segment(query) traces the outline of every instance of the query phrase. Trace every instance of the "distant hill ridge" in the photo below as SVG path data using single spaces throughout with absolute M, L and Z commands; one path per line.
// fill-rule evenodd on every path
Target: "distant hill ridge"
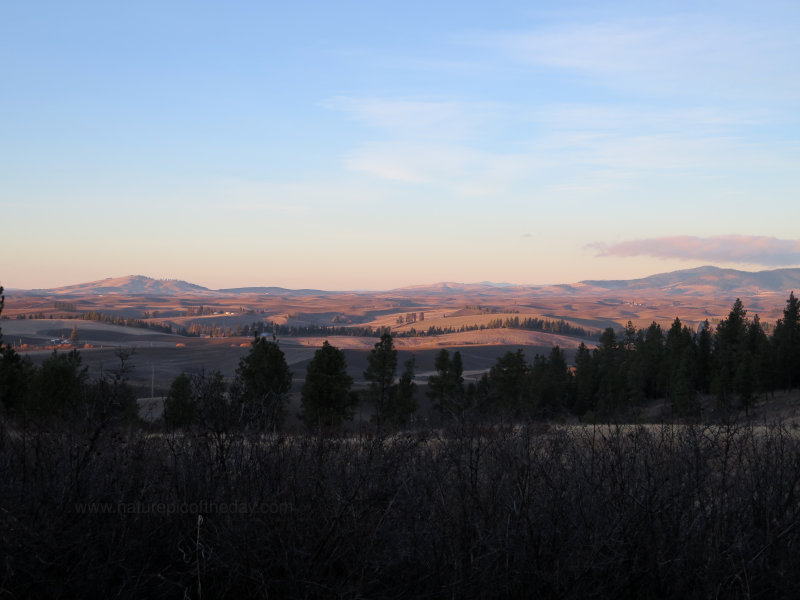
M 632 291 L 648 289 L 672 290 L 684 292 L 692 288 L 714 289 L 725 292 L 745 291 L 749 292 L 764 291 L 782 292 L 800 289 L 800 268 L 785 268 L 752 272 L 708 266 L 658 274 L 643 278 L 627 280 L 586 280 L 579 282 L 584 285 L 611 290 L 628 290 Z
M 800 268 L 785 268 L 752 272 L 708 266 L 657 274 L 642 278 L 622 280 L 583 280 L 577 283 L 552 285 L 523 285 L 487 282 L 473 283 L 440 282 L 435 284 L 410 286 L 376 293 L 386 293 L 401 296 L 424 293 L 435 295 L 469 294 L 488 295 L 503 293 L 528 294 L 532 293 L 577 295 L 616 292 L 642 293 L 649 290 L 678 294 L 698 294 L 716 291 L 723 293 L 743 293 L 800 291 Z M 73 294 L 164 296 L 194 295 L 209 296 L 256 294 L 300 296 L 347 293 L 312 289 L 293 289 L 271 286 L 230 288 L 215 290 L 177 279 L 156 279 L 139 275 L 124 276 L 50 289 L 36 289 L 29 292 L 40 294 L 66 295 Z
M 124 277 L 113 278 L 50 289 L 39 289 L 31 291 L 39 293 L 50 293 L 59 295 L 66 294 L 92 294 L 101 295 L 110 294 L 133 295 L 166 296 L 190 294 L 216 294 L 211 290 L 202 286 L 175 279 L 156 279 L 139 275 L 132 275 Z

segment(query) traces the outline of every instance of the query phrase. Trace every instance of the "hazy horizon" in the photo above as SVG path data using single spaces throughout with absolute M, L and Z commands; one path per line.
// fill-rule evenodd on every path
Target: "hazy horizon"
M 82 281 L 74 281 L 61 285 L 51 285 L 32 288 L 25 288 L 17 286 L 4 286 L 7 292 L 13 290 L 32 291 L 58 289 L 66 287 L 141 277 L 151 280 L 165 282 L 180 282 L 203 287 L 213 291 L 232 289 L 263 288 L 310 289 L 331 292 L 381 292 L 390 291 L 394 289 L 431 287 L 443 284 L 466 285 L 488 285 L 500 288 L 507 286 L 529 286 L 542 287 L 575 284 L 587 281 L 621 281 L 643 279 L 673 273 L 674 271 L 666 272 L 658 271 L 639 277 L 605 278 L 586 278 L 581 280 L 537 282 L 505 282 L 485 280 L 479 281 L 458 281 L 454 280 L 428 281 L 419 281 L 405 285 L 391 288 L 369 288 L 365 287 L 343 288 L 325 288 L 318 286 L 307 286 L 292 288 L 269 282 L 252 282 L 238 286 L 222 286 L 206 285 L 179 277 L 155 277 L 145 274 L 114 275 L 98 279 Z M 738 269 L 737 271 L 745 273 L 754 273 L 776 271 L 784 269 L 798 269 L 798 267 L 778 267 L 771 269 Z M 684 271 L 707 268 L 716 269 L 731 269 L 731 267 L 721 267 L 708 264 L 675 271 Z
M 67 4 L 18 3 L 5 6 L 0 68 L 7 92 L 0 97 L 0 221 L 4 251 L 0 253 L 0 286 L 19 289 L 50 288 L 136 273 L 187 281 L 213 289 L 261 285 L 332 290 L 382 290 L 447 281 L 546 285 L 592 279 L 629 279 L 710 264 L 750 271 L 799 265 L 800 106 L 800 6 L 796 3 L 668 3 L 503 2 L 484 5 L 449 2 L 264 4 L 245 0 L 224 5 L 191 2 L 115 4 L 87 1 Z

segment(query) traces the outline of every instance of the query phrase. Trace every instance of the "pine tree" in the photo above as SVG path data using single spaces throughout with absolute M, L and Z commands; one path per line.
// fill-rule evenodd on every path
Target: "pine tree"
M 776 377 L 778 385 L 785 389 L 790 389 L 800 386 L 800 302 L 791 291 L 783 313 L 783 318 L 778 321 L 776 325 L 773 340 L 775 351 Z
M 415 397 L 416 385 L 414 381 L 415 373 L 415 360 L 413 356 L 404 363 L 404 370 L 396 386 L 394 402 L 390 405 L 387 416 L 387 420 L 395 425 L 402 426 L 406 424 L 419 407 L 419 405 Z
M 767 393 L 773 390 L 774 376 L 774 360 L 771 346 L 760 322 L 759 316 L 755 315 L 748 325 L 746 333 L 745 353 L 751 357 L 751 366 L 749 376 L 753 393 Z M 750 398 L 751 403 L 755 398 Z
M 465 403 L 465 392 L 463 384 L 463 367 L 460 352 L 456 351 L 452 359 L 446 349 L 442 349 L 435 361 L 436 374 L 430 376 L 428 380 L 428 395 L 433 401 L 435 409 L 445 414 L 457 417 L 462 416 L 464 411 L 467 407 Z
M 687 395 L 685 388 L 694 386 L 694 375 L 691 371 L 694 364 L 694 346 L 692 332 L 681 323 L 680 319 L 676 318 L 666 336 L 664 359 L 663 363 L 666 383 L 665 389 L 667 397 L 672 401 L 674 410 L 676 406 L 675 394 L 680 393 L 684 399 Z M 688 403 L 677 411 L 682 414 L 688 409 Z
M 696 336 L 696 346 L 697 350 L 696 359 L 696 387 L 700 392 L 707 393 L 710 391 L 713 364 L 712 360 L 713 338 L 709 322 L 706 320 L 700 325 L 700 329 Z
M 386 418 L 389 405 L 393 402 L 396 391 L 394 382 L 397 366 L 397 351 L 394 347 L 392 338 L 390 333 L 384 332 L 379 341 L 367 357 L 368 367 L 363 374 L 369 385 L 368 399 L 375 408 L 375 419 L 380 427 Z
M 9 345 L 3 343 L 2 332 L 0 327 L 0 408 L 13 412 L 23 410 L 31 391 L 35 370 L 31 360 L 28 356 L 23 357 Z M 3 309 L 5 298 L 3 293 L 4 289 L 0 285 L 0 317 Z
M 543 380 L 541 385 L 542 391 L 537 412 L 544 415 L 549 416 L 560 413 L 566 402 L 566 397 L 569 385 L 570 376 L 564 353 L 558 346 L 554 346 L 544 362 Z
M 34 412 L 41 416 L 66 418 L 79 415 L 86 408 L 88 395 L 86 387 L 88 376 L 88 367 L 82 366 L 82 358 L 77 350 L 60 353 L 54 350 L 50 357 L 46 359 L 35 373 L 32 397 L 28 407 Z
M 744 383 L 741 378 L 737 381 L 737 374 L 741 368 L 744 357 L 747 322 L 746 315 L 741 300 L 737 298 L 728 317 L 718 324 L 715 338 L 714 351 L 714 373 L 712 379 L 712 389 L 718 400 L 723 406 L 730 407 L 736 388 Z
M 612 328 L 606 328 L 601 335 L 599 345 L 593 354 L 593 361 L 596 365 L 597 383 L 597 409 L 604 413 L 611 414 L 622 408 L 623 402 L 627 395 L 627 377 L 621 363 L 622 353 L 616 339 L 616 334 Z
M 339 426 L 343 420 L 352 419 L 357 401 L 356 397 L 350 391 L 353 381 L 347 373 L 344 352 L 329 344 L 326 339 L 321 348 L 317 350 L 307 368 L 306 381 L 302 389 L 300 418 L 310 427 L 331 428 Z
M 241 399 L 247 424 L 255 426 L 259 429 L 279 429 L 285 419 L 285 407 L 292 381 L 292 374 L 288 367 L 285 357 L 277 342 L 271 341 L 257 334 L 253 340 L 249 353 L 241 359 L 237 371 L 237 382 L 241 387 Z
M 676 414 L 682 416 L 693 416 L 698 414 L 699 410 L 694 383 L 694 376 L 692 366 L 693 362 L 691 357 L 691 353 L 685 352 L 682 356 L 680 362 L 672 375 L 670 383 L 672 407 Z
M 526 408 L 532 409 L 530 394 L 530 368 L 525 359 L 523 349 L 519 349 L 515 352 L 508 351 L 502 356 L 498 358 L 496 364 L 489 370 L 488 381 L 490 392 L 490 403 L 496 410 L 507 411 L 518 414 Z
M 644 340 L 640 346 L 642 357 L 642 364 L 644 383 L 645 397 L 649 399 L 654 399 L 663 396 L 664 390 L 664 384 L 663 379 L 660 375 L 664 357 L 665 339 L 661 327 L 653 321 L 644 335 Z
M 170 427 L 180 427 L 189 425 L 195 422 L 197 418 L 196 407 L 192 400 L 192 386 L 190 378 L 186 374 L 182 373 L 173 380 L 164 403 L 163 417 L 166 425 Z
M 575 358 L 574 399 L 571 408 L 574 413 L 580 416 L 596 408 L 595 390 L 596 388 L 595 365 L 591 352 L 586 348 L 585 344 L 581 342 L 576 353 Z

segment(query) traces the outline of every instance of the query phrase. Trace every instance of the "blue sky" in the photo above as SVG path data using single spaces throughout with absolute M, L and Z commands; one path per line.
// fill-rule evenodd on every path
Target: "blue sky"
M 707 264 L 753 269 L 800 265 L 800 37 L 800 3 L 435 2 L 150 2 L 124 3 L 31 1 L 0 6 L 0 232 L 0 282 L 7 287 L 46 287 L 128 274 L 181 278 L 212 287 L 244 285 L 379 289 L 445 280 L 550 283 L 602 278 L 624 278 Z

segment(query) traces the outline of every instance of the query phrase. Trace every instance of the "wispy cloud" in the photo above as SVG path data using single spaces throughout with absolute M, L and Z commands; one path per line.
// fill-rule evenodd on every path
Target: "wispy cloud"
M 788 240 L 765 236 L 722 235 L 708 237 L 686 236 L 671 236 L 627 241 L 614 244 L 598 243 L 590 243 L 587 247 L 596 251 L 598 257 L 619 257 L 650 256 L 663 259 L 696 260 L 704 260 L 726 263 L 744 263 L 767 266 L 786 266 L 800 264 L 800 240 Z
M 361 142 L 349 151 L 343 163 L 348 170 L 391 181 L 430 185 L 476 196 L 536 186 L 590 185 L 592 191 L 607 184 L 607 178 L 596 174 L 615 171 L 617 181 L 654 173 L 705 172 L 714 175 L 733 170 L 793 168 L 798 147 L 772 147 L 746 136 L 741 128 L 769 122 L 775 116 L 764 110 L 716 110 L 708 107 L 661 109 L 644 105 L 604 106 L 581 104 L 531 106 L 389 98 L 337 97 L 326 102 L 325 107 L 346 113 L 354 120 L 372 130 L 376 139 Z M 498 144 L 497 135 L 501 130 L 507 137 Z
M 341 161 L 347 171 L 374 178 L 473 196 L 512 195 L 546 201 L 551 193 L 568 193 L 591 201 L 623 187 L 647 189 L 658 178 L 726 181 L 741 174 L 792 173 L 800 148 L 790 133 L 798 122 L 795 107 L 800 95 L 800 70 L 792 58 L 800 49 L 800 42 L 786 18 L 764 17 L 771 9 L 746 10 L 741 7 L 726 16 L 679 8 L 643 12 L 641 19 L 610 10 L 571 11 L 556 18 L 537 18 L 530 27 L 458 34 L 450 39 L 469 60 L 493 65 L 498 74 L 482 96 L 461 94 L 443 85 L 433 94 L 385 96 L 379 93 L 333 96 L 321 104 L 369 133 L 356 139 Z M 503 87 L 513 82 L 513 94 Z
M 346 163 L 350 170 L 367 173 L 380 178 L 409 183 L 434 185 L 447 187 L 469 195 L 487 195 L 507 188 L 509 184 L 524 176 L 528 176 L 553 164 L 552 159 L 535 154 L 508 154 L 492 153 L 453 144 L 428 144 L 415 141 L 407 142 L 377 142 L 366 144 L 351 154 Z
M 682 95 L 699 93 L 723 96 L 735 91 L 748 97 L 796 99 L 800 89 L 797 80 L 797 64 L 791 58 L 800 48 L 800 43 L 788 22 L 783 25 L 777 19 L 765 24 L 747 15 L 734 15 L 726 21 L 697 14 L 690 19 L 668 16 L 587 22 L 575 21 L 523 32 L 494 33 L 475 37 L 473 43 L 495 49 L 511 60 L 526 64 L 580 74 L 587 78 L 586 83 L 621 89 Z

